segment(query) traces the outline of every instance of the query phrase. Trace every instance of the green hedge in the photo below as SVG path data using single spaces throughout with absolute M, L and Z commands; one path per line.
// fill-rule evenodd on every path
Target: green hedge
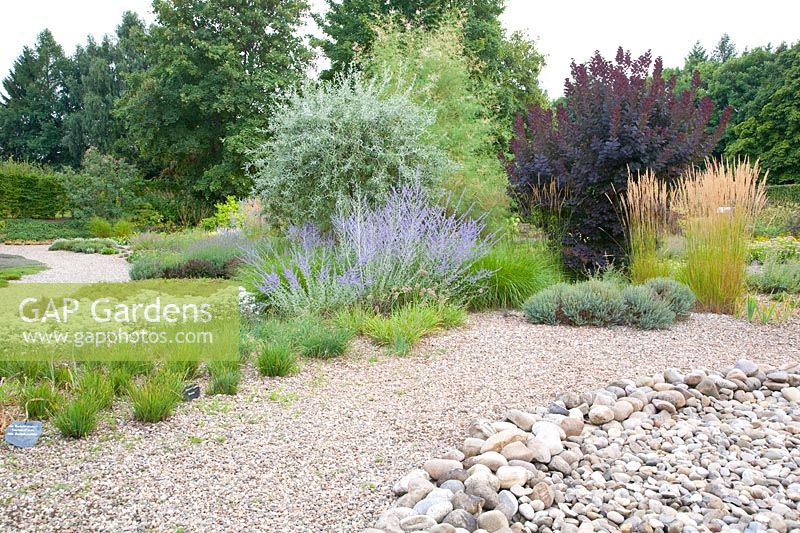
M 9 219 L 0 221 L 0 242 L 9 241 L 32 241 L 39 242 L 90 236 L 86 226 L 86 222 L 72 219 L 52 220 L 30 219 Z
M 789 202 L 800 203 L 800 184 L 790 184 L 788 185 L 773 185 L 767 186 L 767 195 L 769 200 L 779 202 Z
M 37 166 L 8 160 L 0 163 L 0 218 L 54 218 L 65 210 L 67 198 L 59 177 L 55 174 Z

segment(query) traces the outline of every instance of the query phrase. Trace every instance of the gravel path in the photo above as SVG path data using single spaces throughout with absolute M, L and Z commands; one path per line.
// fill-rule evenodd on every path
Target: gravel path
M 98 254 L 86 254 L 63 251 L 48 251 L 48 245 L 10 245 L 0 244 L 0 254 L 18 255 L 44 263 L 50 269 L 28 276 L 24 276 L 20 283 L 85 283 L 129 281 L 129 264 L 123 257 Z
M 604 329 L 532 326 L 519 316 L 496 312 L 472 315 L 466 327 L 429 339 L 407 358 L 387 356 L 362 343 L 351 356 L 328 362 L 308 362 L 296 377 L 268 379 L 249 373 L 236 397 L 203 398 L 182 406 L 170 420 L 151 426 L 134 422 L 123 404 L 101 424 L 101 429 L 84 441 L 70 442 L 59 438 L 49 424 L 42 442 L 31 450 L 0 449 L 0 530 L 131 530 L 186 531 L 351 532 L 371 526 L 379 514 L 392 503 L 391 485 L 410 469 L 460 443 L 469 423 L 476 417 L 499 418 L 510 408 L 527 409 L 550 402 L 559 391 L 592 389 L 617 378 L 650 374 L 668 367 L 722 367 L 742 357 L 774 364 L 800 360 L 800 326 L 797 322 L 779 327 L 761 327 L 728 317 L 700 314 L 666 332 L 648 332 L 619 328 Z

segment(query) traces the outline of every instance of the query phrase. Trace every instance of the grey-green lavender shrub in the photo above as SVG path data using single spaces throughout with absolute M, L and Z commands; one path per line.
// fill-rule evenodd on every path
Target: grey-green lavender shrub
M 637 285 L 624 288 L 622 294 L 625 304 L 625 321 L 629 325 L 648 330 L 655 329 L 666 329 L 674 322 L 676 315 L 667 303 L 656 295 L 652 288 L 641 285 Z
M 429 129 L 434 121 L 433 113 L 415 104 L 404 93 L 384 96 L 383 81 L 365 81 L 359 74 L 348 74 L 330 82 L 309 83 L 298 92 L 291 93 L 276 109 L 270 122 L 268 140 L 252 152 L 250 166 L 256 190 L 270 215 L 291 223 L 311 222 L 325 227 L 341 201 L 365 198 L 374 203 L 383 203 L 393 189 L 419 179 L 426 188 L 435 185 L 453 167 L 446 154 L 430 142 Z
M 661 277 L 648 280 L 644 285 L 653 290 L 658 297 L 665 302 L 678 319 L 684 319 L 688 317 L 696 299 L 695 295 L 687 285 L 676 281 L 670 278 Z

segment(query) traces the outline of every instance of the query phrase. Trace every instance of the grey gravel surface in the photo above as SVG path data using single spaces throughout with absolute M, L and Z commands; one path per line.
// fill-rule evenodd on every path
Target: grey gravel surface
M 667 331 L 649 332 L 620 328 L 606 329 L 532 326 L 518 315 L 497 312 L 472 315 L 465 327 L 428 339 L 407 358 L 388 356 L 360 341 L 350 356 L 326 362 L 307 362 L 298 375 L 286 378 L 261 378 L 249 370 L 236 397 L 203 398 L 181 406 L 173 418 L 153 426 L 132 421 L 128 405 L 118 405 L 89 439 L 75 442 L 62 439 L 48 423 L 44 438 L 33 450 L 0 449 L 0 530 L 127 531 L 196 531 L 349 532 L 369 527 L 393 501 L 392 486 L 404 473 L 460 443 L 470 422 L 476 418 L 498 419 L 511 408 L 526 410 L 549 403 L 562 391 L 582 391 L 606 385 L 611 380 L 654 373 L 669 367 L 724 367 L 743 357 L 776 365 L 800 359 L 800 323 L 762 327 L 728 317 L 700 313 Z
M 19 282 L 28 283 L 84 283 L 129 281 L 129 264 L 123 257 L 115 255 L 86 254 L 64 251 L 48 251 L 48 245 L 12 245 L 0 244 L 0 254 L 18 255 L 41 262 L 48 266 L 48 269 L 25 277 Z

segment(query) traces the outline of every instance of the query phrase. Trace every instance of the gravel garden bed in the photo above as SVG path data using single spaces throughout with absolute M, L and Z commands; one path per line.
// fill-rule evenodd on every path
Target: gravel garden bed
M 116 255 L 82 254 L 65 251 L 48 251 L 49 245 L 10 245 L 0 244 L 0 254 L 17 255 L 43 263 L 48 269 L 41 272 L 24 277 L 20 282 L 35 283 L 88 283 L 129 281 L 129 265 L 124 258 Z
M 530 325 L 519 315 L 496 312 L 471 315 L 465 327 L 423 341 L 410 357 L 388 356 L 373 346 L 360 343 L 350 356 L 331 361 L 307 363 L 298 375 L 269 380 L 248 369 L 237 396 L 204 398 L 182 405 L 173 417 L 154 426 L 134 422 L 121 405 L 104 418 L 98 430 L 83 441 L 65 440 L 49 425 L 40 443 L 31 450 L 4 449 L 0 455 L 0 528 L 23 530 L 228 530 L 352 532 L 371 527 L 396 498 L 391 491 L 396 481 L 410 470 L 462 443 L 465 432 L 475 418 L 500 419 L 512 408 L 527 412 L 550 404 L 561 392 L 591 390 L 617 379 L 653 374 L 666 368 L 725 367 L 745 356 L 756 362 L 778 365 L 800 359 L 800 329 L 796 321 L 782 326 L 758 326 L 725 316 L 698 314 L 666 331 L 642 331 L 625 328 L 575 328 Z

